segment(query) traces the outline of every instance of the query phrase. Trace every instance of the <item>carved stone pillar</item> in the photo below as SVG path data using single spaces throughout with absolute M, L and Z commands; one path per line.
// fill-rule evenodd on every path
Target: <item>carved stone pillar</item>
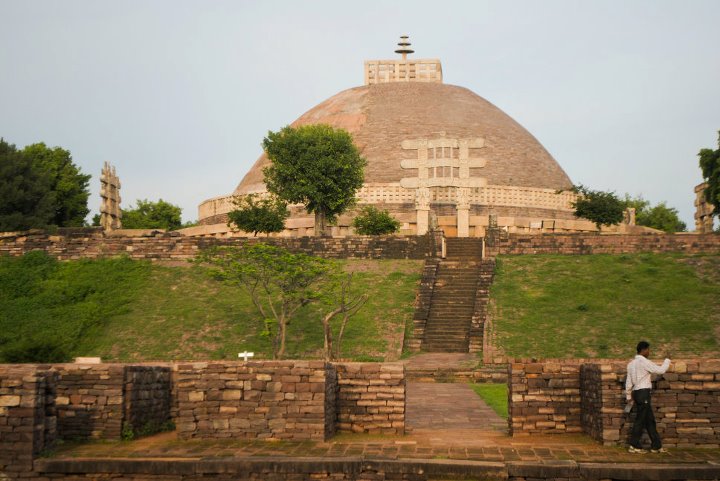
M 428 232 L 429 224 L 430 196 L 430 192 L 429 188 L 418 188 L 416 191 L 416 214 L 417 218 L 416 222 L 417 226 L 417 235 L 423 235 Z
M 469 237 L 470 233 L 469 222 L 470 196 L 470 189 L 461 187 L 457 189 L 457 237 Z

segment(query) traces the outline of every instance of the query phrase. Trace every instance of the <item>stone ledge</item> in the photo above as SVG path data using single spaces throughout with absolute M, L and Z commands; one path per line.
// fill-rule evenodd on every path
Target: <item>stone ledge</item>
M 437 477 L 464 479 L 502 480 L 518 478 L 589 480 L 606 479 L 636 481 L 711 480 L 720 478 L 720 465 L 715 464 L 589 463 L 570 461 L 524 462 L 487 462 L 455 460 L 390 460 L 364 459 L 360 457 L 326 458 L 253 457 L 218 460 L 194 458 L 175 459 L 171 458 L 105 458 L 41 459 L 34 462 L 35 471 L 41 475 L 102 474 L 172 476 L 193 476 L 196 480 L 198 475 L 257 473 L 294 474 L 323 473 L 345 473 L 353 478 L 363 472 L 378 472 L 400 474 L 411 474 L 421 479 Z

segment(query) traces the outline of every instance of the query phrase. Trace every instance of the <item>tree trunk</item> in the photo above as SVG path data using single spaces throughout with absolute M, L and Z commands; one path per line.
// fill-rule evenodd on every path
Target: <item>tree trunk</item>
M 325 211 L 322 209 L 317 209 L 315 212 L 315 227 L 314 225 L 315 232 L 315 236 L 325 236 L 329 235 L 327 231 L 327 220 Z
M 278 323 L 278 329 L 279 347 L 276 354 L 276 359 L 282 359 L 285 353 L 286 339 L 286 323 L 284 319 L 281 319 Z

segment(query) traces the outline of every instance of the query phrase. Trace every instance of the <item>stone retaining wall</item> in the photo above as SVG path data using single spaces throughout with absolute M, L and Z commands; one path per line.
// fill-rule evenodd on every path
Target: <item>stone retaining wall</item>
M 334 404 L 328 408 L 332 411 L 326 418 L 326 403 L 328 385 L 334 386 L 335 372 L 331 364 L 320 361 L 259 361 L 255 362 L 230 362 L 179 364 L 176 372 L 178 404 L 177 432 L 180 439 L 199 438 L 246 438 L 312 440 L 325 440 L 334 433 Z
M 507 240 L 495 239 L 495 245 L 486 247 L 487 255 L 494 256 L 501 254 L 517 255 L 528 254 L 564 254 L 568 255 L 593 254 L 659 253 L 668 252 L 679 252 L 689 254 L 720 254 L 720 234 L 713 233 L 709 234 L 603 234 L 542 234 L 538 235 L 520 234 L 510 234 Z
M 515 435 L 569 433 L 582 431 L 606 445 L 626 445 L 635 414 L 635 410 L 628 416 L 622 411 L 625 406 L 624 383 L 627 361 L 611 360 L 549 360 L 540 362 L 514 362 L 509 365 L 509 420 L 510 432 Z M 677 360 L 672 363 L 669 371 L 654 381 L 653 400 L 658 431 L 665 446 L 720 448 L 720 360 Z
M 658 431 L 666 447 L 699 447 L 720 448 L 720 360 L 674 361 L 667 373 L 658 377 L 654 383 L 652 397 Z M 625 404 L 624 383 L 627 363 L 605 363 L 584 366 L 584 376 L 593 382 L 597 382 L 594 394 L 598 399 L 593 402 L 593 413 L 585 430 L 591 437 L 608 445 L 623 443 L 627 440 L 635 415 L 635 409 L 627 416 L 623 411 Z M 583 411 L 592 408 L 589 403 L 583 406 Z
M 337 425 L 339 430 L 365 433 L 404 434 L 405 426 L 406 387 L 404 366 L 400 364 L 354 363 L 336 364 L 338 390 Z
M 52 374 L 38 371 L 32 367 L 0 365 L 0 480 L 7 476 L 11 479 L 30 476 L 33 468 L 33 458 L 55 440 L 56 432 L 55 419 L 52 412 L 52 403 L 48 395 L 49 385 L 52 381 Z
M 582 432 L 580 400 L 579 362 L 570 360 L 560 360 L 543 362 L 512 362 L 508 364 L 509 431 L 512 435 L 575 433 Z
M 170 419 L 170 371 L 168 367 L 113 364 L 59 364 L 48 368 L 57 374 L 54 388 L 58 422 L 58 436 L 62 439 L 70 440 L 85 439 L 121 439 L 125 422 L 134 432 L 145 430 L 150 426 L 158 427 Z
M 56 236 L 39 231 L 12 233 L 0 233 L 0 254 L 16 256 L 35 250 L 42 250 L 61 260 L 126 255 L 134 259 L 165 260 L 185 260 L 194 258 L 201 249 L 213 246 L 239 246 L 256 243 L 266 243 L 283 247 L 289 250 L 329 258 L 416 259 L 437 255 L 435 235 L 415 236 L 370 236 L 282 238 L 278 237 L 244 238 L 205 238 L 184 236 L 176 232 L 146 231 L 126 231 L 116 234 L 105 234 L 99 229 L 61 229 Z

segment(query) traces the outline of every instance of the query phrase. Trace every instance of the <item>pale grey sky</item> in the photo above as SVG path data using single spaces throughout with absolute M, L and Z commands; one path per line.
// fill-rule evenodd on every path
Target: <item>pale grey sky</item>
M 281 128 L 318 103 L 344 89 L 361 85 L 364 59 L 391 58 L 398 35 L 408 33 L 418 56 L 441 58 L 445 82 L 464 86 L 497 105 L 529 130 L 548 149 L 574 181 L 598 189 L 627 192 L 676 207 L 689 227 L 693 227 L 693 186 L 701 181 L 696 154 L 701 147 L 716 148 L 720 119 L 720 1 L 603 0 L 487 1 L 200 1 L 0 0 L 0 136 L 20 147 L 39 141 L 69 149 L 84 172 L 93 174 L 91 208 L 98 211 L 99 172 L 105 160 L 116 166 L 122 182 L 123 205 L 127 207 L 138 198 L 163 199 L 182 206 L 184 220 L 197 219 L 197 205 L 204 199 L 230 193 L 261 152 L 260 142 L 267 131 Z

